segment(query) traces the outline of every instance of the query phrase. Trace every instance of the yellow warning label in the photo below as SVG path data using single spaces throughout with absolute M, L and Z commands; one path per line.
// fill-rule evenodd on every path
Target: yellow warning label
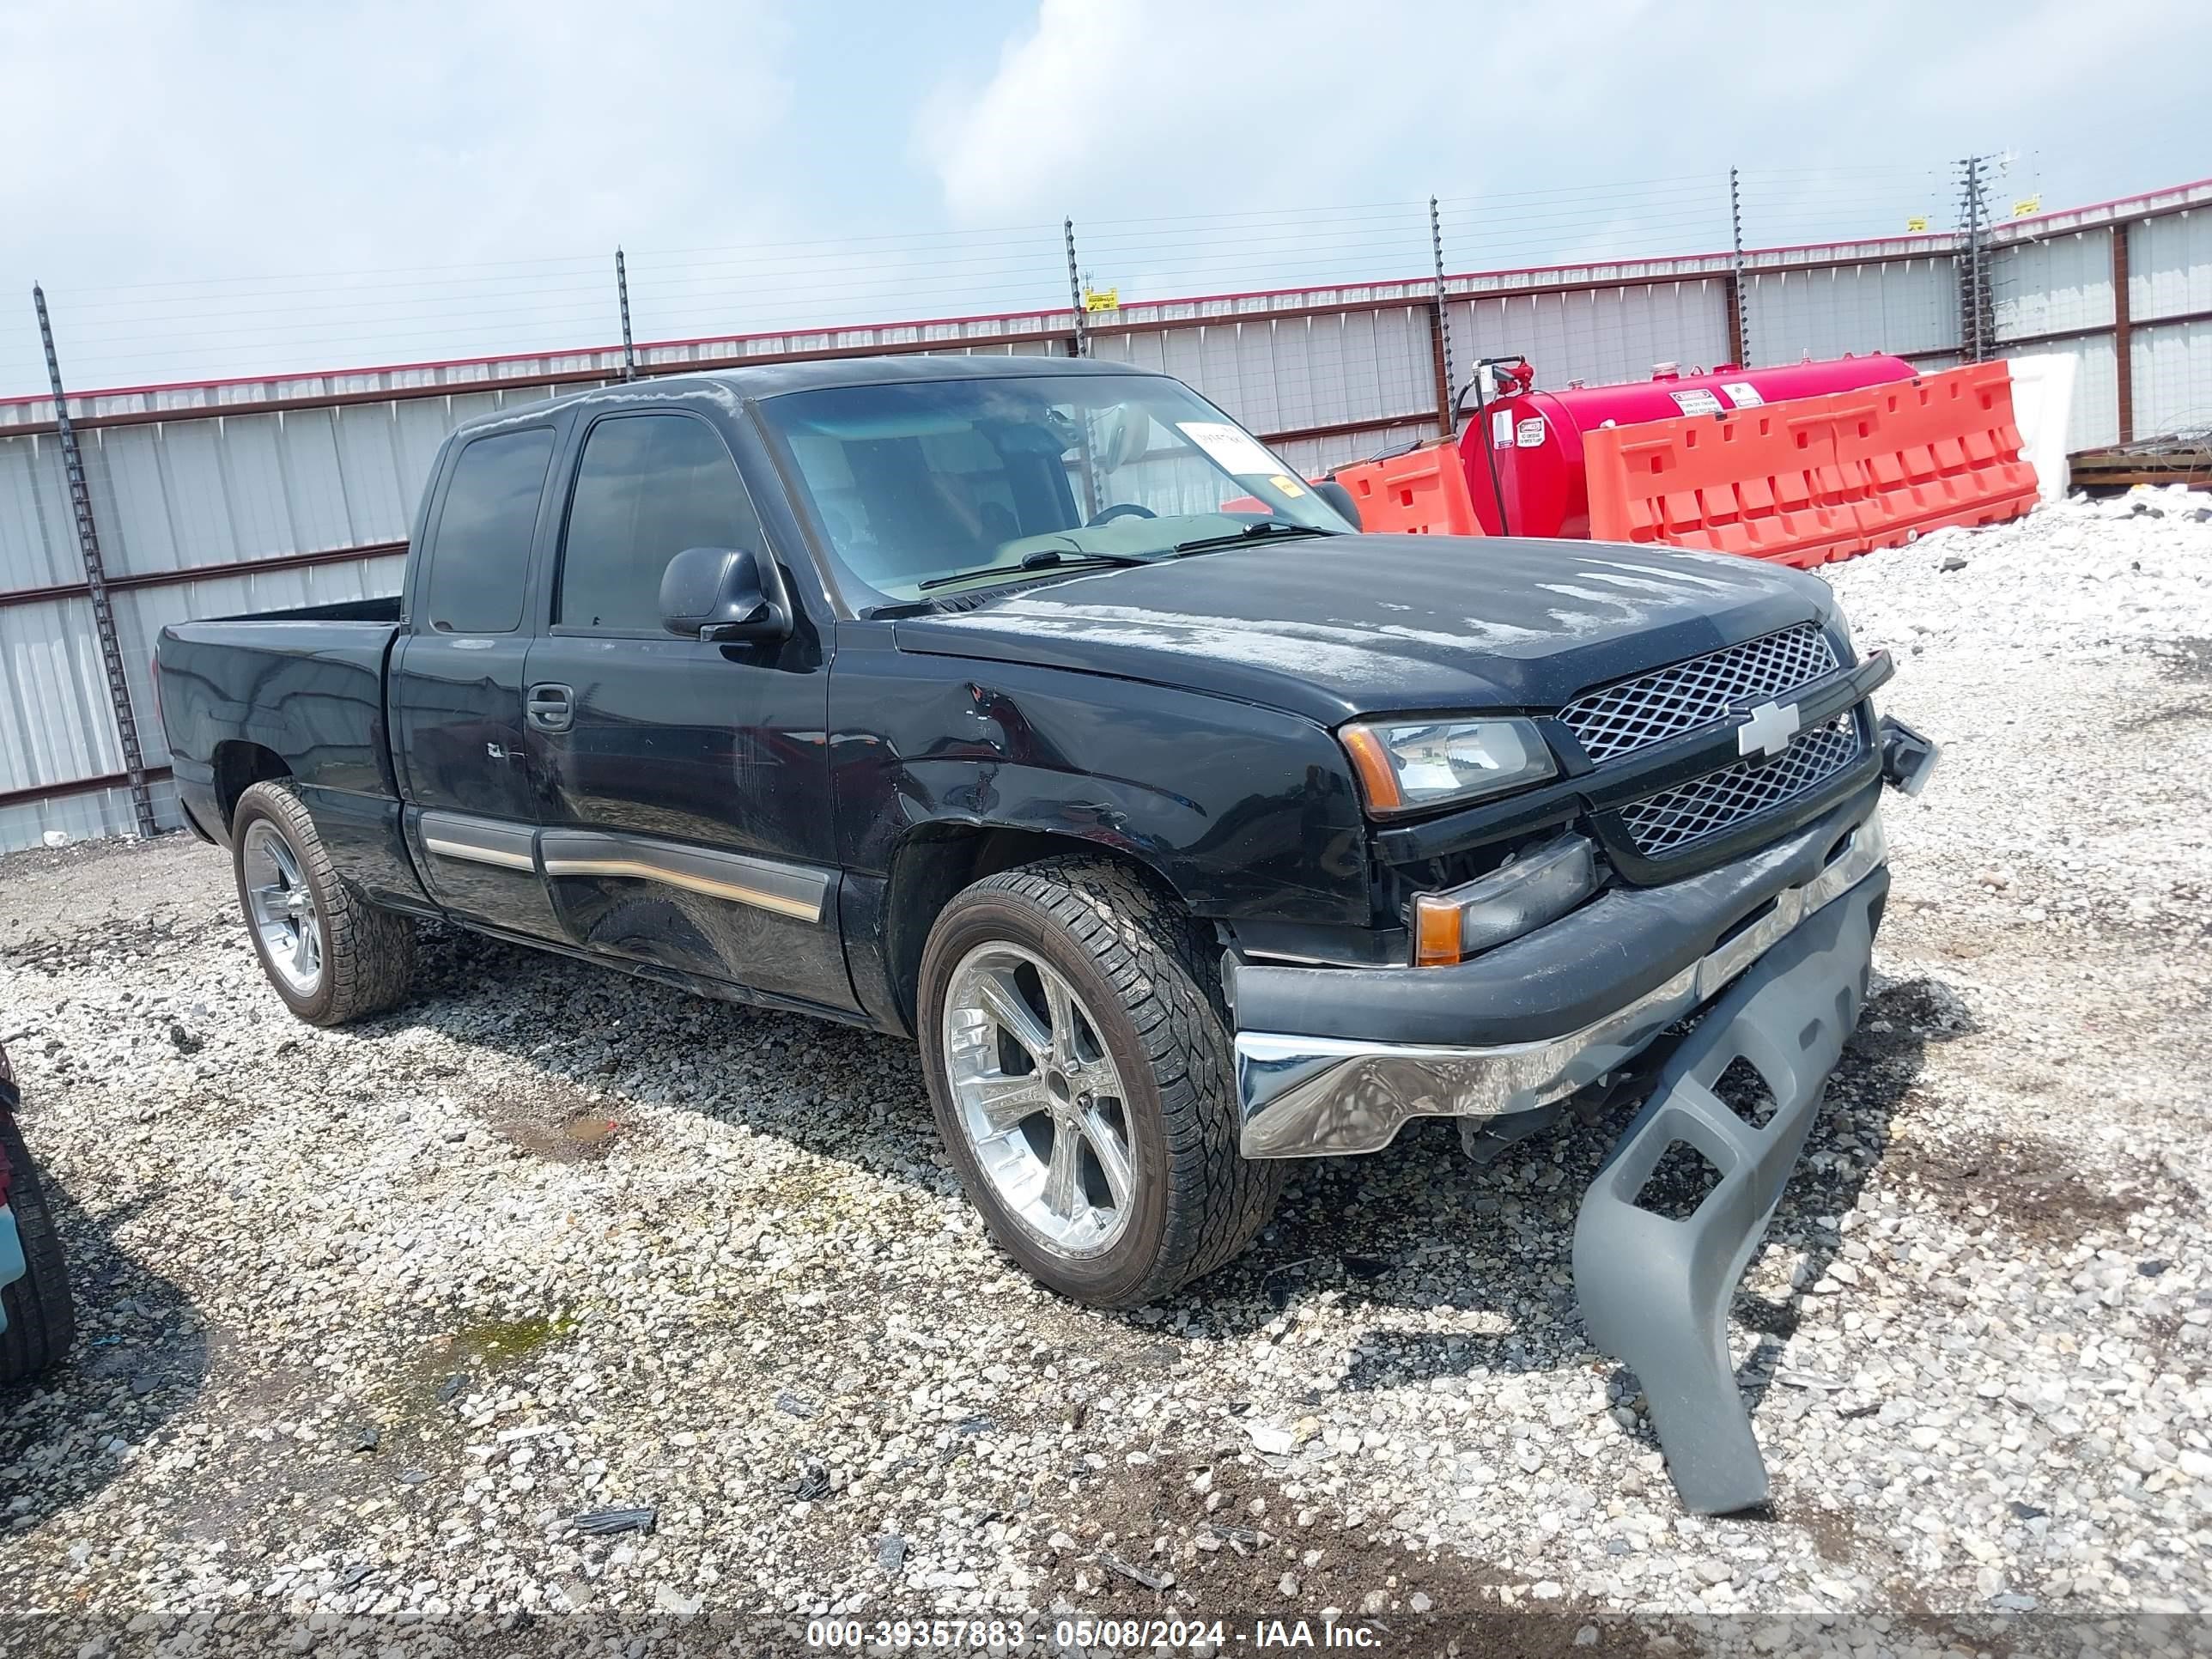
M 1908 218 L 1906 222 L 1907 233 L 1920 234 L 1928 232 L 1929 222 L 1925 216 L 1915 216 Z
M 2013 216 L 2016 218 L 2033 216 L 2041 212 L 2039 194 L 2014 200 L 2012 209 Z
M 1083 291 L 1085 312 L 1095 313 L 1111 311 L 1119 309 L 1118 288 L 1111 288 L 1102 290 L 1086 289 Z

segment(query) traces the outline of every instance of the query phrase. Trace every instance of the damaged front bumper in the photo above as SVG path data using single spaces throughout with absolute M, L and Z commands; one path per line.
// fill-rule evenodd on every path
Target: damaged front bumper
M 1825 1085 L 1865 1005 L 1874 942 L 1890 884 L 1876 785 L 1753 856 L 1662 888 L 1611 893 L 1524 938 L 1454 968 L 1372 969 L 1239 969 L 1234 978 L 1237 1076 L 1246 1157 L 1276 1158 L 1370 1152 L 1388 1145 L 1409 1117 L 1442 1114 L 1498 1142 L 1550 1119 L 1569 1096 L 1622 1077 L 1652 1079 L 1651 1091 L 1583 1199 L 1573 1243 L 1573 1278 L 1589 1335 L 1638 1375 L 1681 1502 L 1694 1513 L 1725 1513 L 1765 1502 L 1769 1481 L 1727 1351 L 1727 1310 L 1816 1119 Z M 1702 1156 L 1717 1179 L 1686 1218 L 1645 1207 L 1645 1187 L 1678 1143 Z M 1887 720 L 1878 732 L 1883 782 L 1917 795 L 1939 757 L 1935 744 Z M 1741 1060 L 1763 1079 L 1774 1109 L 1757 1122 L 1739 1115 L 1717 1092 L 1723 1075 Z M 1662 1048 L 1661 1037 L 1692 1014 L 1696 1022 Z M 1291 1030 L 1264 1029 L 1279 1014 Z
M 1689 957 L 1660 979 L 1556 1035 L 1483 1044 L 1408 1042 L 1239 1029 L 1234 1041 L 1243 1155 L 1255 1158 L 1354 1154 L 1382 1150 L 1414 1115 L 1452 1115 L 1480 1126 L 1544 1109 L 1599 1081 L 1647 1049 L 1668 1027 L 1702 1006 L 1811 915 L 1855 888 L 1885 864 L 1886 847 L 1878 811 L 1863 805 L 1856 823 L 1826 819 L 1742 866 L 1680 884 L 1672 894 L 1636 893 L 1600 902 L 1479 963 L 1483 977 L 1516 977 L 1522 986 L 1548 968 L 1573 971 L 1584 953 L 1623 953 L 1624 931 L 1649 921 L 1655 929 L 1648 950 Z M 1267 970 L 1279 981 L 1300 972 L 1331 978 L 1388 976 L 1411 995 L 1460 972 L 1448 969 Z M 1659 927 L 1682 926 L 1686 907 L 1710 904 L 1720 937 L 1688 948 Z M 1269 982 L 1248 969 L 1237 974 L 1239 1028 L 1255 1000 L 1245 988 Z M 1529 975 L 1515 975 L 1519 957 L 1529 957 Z M 1573 1002 L 1553 998 L 1550 1008 L 1573 1010 Z
M 1817 1115 L 1825 1085 L 1865 1004 L 1873 942 L 1889 884 L 1886 868 L 1868 876 L 1815 914 L 1747 969 L 1668 1056 L 1654 1089 L 1583 1197 L 1573 1241 L 1573 1278 L 1585 1325 L 1598 1346 L 1624 1361 L 1640 1378 L 1672 1477 L 1685 1507 L 1695 1513 L 1722 1514 L 1765 1502 L 1768 1480 L 1729 1357 L 1726 1316 L 1736 1285 L 1760 1241 Z M 1679 1142 L 1695 1151 L 1718 1172 L 1718 1180 L 1687 1218 L 1675 1218 L 1643 1206 L 1642 1195 L 1661 1159 Z M 1761 1122 L 1747 1121 L 1717 1095 L 1721 1077 L 1738 1060 L 1750 1064 L 1767 1086 L 1774 1109 Z

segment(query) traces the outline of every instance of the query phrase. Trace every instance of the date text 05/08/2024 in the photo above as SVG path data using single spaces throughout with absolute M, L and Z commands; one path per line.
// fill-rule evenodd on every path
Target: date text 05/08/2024
M 1056 1620 L 1049 1628 L 1051 1647 L 1060 1650 L 1184 1650 L 1217 1655 L 1236 1646 L 1254 1650 L 1365 1650 L 1380 1645 L 1382 1632 L 1364 1624 L 1260 1617 L 1246 1621 L 1075 1617 Z M 902 1620 L 829 1619 L 810 1621 L 805 1633 L 808 1647 L 825 1650 L 959 1650 L 1016 1651 L 1045 1642 L 1047 1626 L 1029 1626 L 1019 1620 L 943 1618 Z

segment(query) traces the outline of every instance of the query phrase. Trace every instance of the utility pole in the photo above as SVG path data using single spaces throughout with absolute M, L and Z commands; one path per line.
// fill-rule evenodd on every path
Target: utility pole
M 1064 221 L 1066 261 L 1073 317 L 1071 356 L 1086 358 L 1091 355 L 1087 324 L 1086 303 L 1079 266 L 1072 216 Z
M 1961 351 L 1969 362 L 1986 362 L 1995 347 L 1993 304 L 1987 257 L 1988 210 L 1985 198 L 1984 158 L 1971 155 L 1960 162 L 1961 187 L 1960 216 L 1965 241 L 1965 258 L 1960 276 Z
M 637 377 L 623 250 L 618 245 L 615 261 L 623 354 L 623 380 L 631 382 Z
M 1751 346 L 1748 318 L 1748 300 L 1743 241 L 1739 171 L 1733 166 L 1729 170 L 1729 191 L 1732 231 L 1734 307 L 1734 356 L 1739 367 L 1749 368 Z
M 149 839 L 157 833 L 141 742 L 108 591 L 82 457 L 61 375 L 47 307 L 41 287 L 33 284 L 33 300 L 55 409 L 58 435 L 76 534 L 138 832 Z
M 1453 405 L 1452 388 L 1455 383 L 1452 341 L 1446 301 L 1444 262 L 1442 243 L 1438 199 L 1432 194 L 1428 202 L 1435 289 L 1434 307 L 1439 380 L 1438 400 L 1440 435 L 1449 437 L 1455 425 L 1456 411 Z

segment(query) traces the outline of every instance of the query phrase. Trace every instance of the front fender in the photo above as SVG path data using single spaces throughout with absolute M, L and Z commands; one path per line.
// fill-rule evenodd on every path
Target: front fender
M 1352 779 L 1334 737 L 1312 720 L 1253 705 L 1098 675 L 850 647 L 842 637 L 830 694 L 830 754 L 842 862 L 862 876 L 886 877 L 898 846 L 923 826 L 948 825 L 1032 831 L 1096 842 L 1133 856 L 1162 876 L 1198 916 L 1366 927 L 1373 919 L 1364 831 Z

